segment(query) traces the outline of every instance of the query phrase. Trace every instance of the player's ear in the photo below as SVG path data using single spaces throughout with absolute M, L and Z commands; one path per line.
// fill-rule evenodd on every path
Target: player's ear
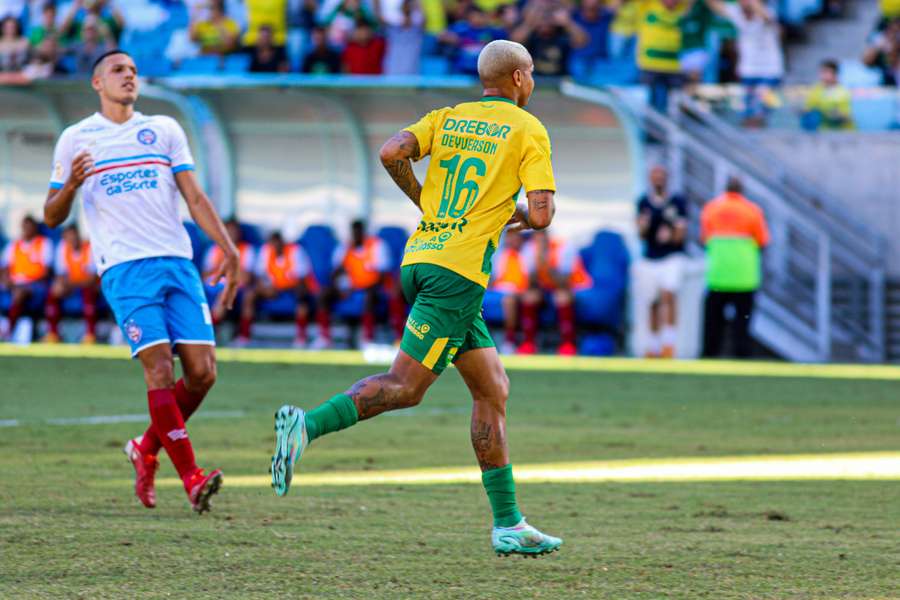
M 522 72 L 520 69 L 516 69 L 512 74 L 513 82 L 516 87 L 521 87 L 524 77 Z
M 101 91 L 101 87 L 100 68 L 96 68 L 91 78 L 91 85 L 94 90 L 99 93 Z

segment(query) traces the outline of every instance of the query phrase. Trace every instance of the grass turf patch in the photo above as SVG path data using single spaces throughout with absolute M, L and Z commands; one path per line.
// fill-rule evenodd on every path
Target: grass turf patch
M 127 483 L 132 472 L 118 448 L 143 429 L 140 423 L 65 426 L 45 424 L 46 419 L 141 413 L 147 406 L 138 364 L 125 361 L 1 358 L 0 419 L 19 419 L 24 425 L 0 429 L 0 597 L 251 597 L 277 593 L 310 598 L 394 597 L 679 598 L 895 598 L 900 514 L 896 482 L 782 482 L 519 484 L 523 511 L 535 525 L 566 539 L 561 553 L 541 560 L 498 559 L 489 550 L 489 506 L 480 485 L 309 487 L 278 500 L 268 488 L 228 488 L 228 475 L 264 475 L 272 449 L 272 413 L 283 401 L 310 407 L 376 369 L 370 367 L 222 363 L 219 384 L 189 427 L 201 465 L 224 468 L 226 479 L 211 516 L 195 517 L 178 488 L 160 488 L 157 510 L 140 508 Z M 514 464 L 593 460 L 898 450 L 896 384 L 886 381 L 664 375 L 513 370 L 508 429 Z M 315 442 L 303 462 L 304 472 L 328 472 L 474 465 L 468 438 L 468 395 L 458 376 L 449 371 L 430 391 L 423 405 L 398 417 L 385 416 Z M 243 418 L 204 418 L 205 411 L 239 411 Z M 161 477 L 175 474 L 165 458 Z

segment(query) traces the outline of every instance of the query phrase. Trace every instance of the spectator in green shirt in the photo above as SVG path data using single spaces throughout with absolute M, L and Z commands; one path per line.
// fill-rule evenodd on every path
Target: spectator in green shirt
M 36 48 L 46 39 L 50 37 L 58 37 L 59 33 L 56 23 L 56 19 L 57 13 L 55 4 L 51 1 L 43 5 L 39 24 L 32 26 L 28 34 L 29 42 L 32 48 Z
M 851 95 L 848 89 L 838 83 L 838 76 L 839 68 L 837 62 L 829 59 L 822 62 L 820 70 L 820 81 L 812 89 L 806 99 L 802 121 L 804 129 L 811 130 L 851 130 L 855 129 L 851 111 Z

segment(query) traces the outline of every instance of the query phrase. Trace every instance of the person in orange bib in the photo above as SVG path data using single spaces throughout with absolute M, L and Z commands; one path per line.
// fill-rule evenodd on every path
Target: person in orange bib
M 32 305 L 41 300 L 46 293 L 50 278 L 53 253 L 53 244 L 49 239 L 39 234 L 39 224 L 35 218 L 29 215 L 23 218 L 21 225 L 21 238 L 7 245 L 0 260 L 0 288 L 8 289 L 11 294 L 11 301 L 8 313 L 8 335 L 12 334 L 19 319 L 29 307 L 30 299 Z
M 717 357 L 721 355 L 726 327 L 726 308 L 731 305 L 735 314 L 732 322 L 736 355 L 740 358 L 751 357 L 753 348 L 750 333 L 755 293 L 762 281 L 761 251 L 769 244 L 770 235 L 762 209 L 743 195 L 742 181 L 736 176 L 728 180 L 725 193 L 706 204 L 701 213 L 701 242 L 705 245 L 707 290 L 704 311 L 704 357 Z
M 257 259 L 256 275 L 257 279 L 255 299 L 273 299 L 286 296 L 293 296 L 296 300 L 295 320 L 296 324 L 295 347 L 305 347 L 308 341 L 307 330 L 312 297 L 319 292 L 319 285 L 313 274 L 308 256 L 301 246 L 295 243 L 286 244 L 280 232 L 273 232 L 270 236 L 268 242 L 261 247 Z
M 518 348 L 519 354 L 533 354 L 537 352 L 536 338 L 539 326 L 539 309 L 544 304 L 551 301 L 556 310 L 560 337 L 559 354 L 569 356 L 577 354 L 574 297 L 576 292 L 589 288 L 594 284 L 575 247 L 558 238 L 551 238 L 545 229 L 533 232 L 531 241 L 525 248 L 524 261 L 529 273 L 529 288 L 522 297 L 521 306 L 524 341 Z
M 256 256 L 256 251 L 252 244 L 242 239 L 240 224 L 237 219 L 232 218 L 225 222 L 226 231 L 238 250 L 240 270 L 238 280 L 238 290 L 234 305 L 235 309 L 230 311 L 213 299 L 209 300 L 214 307 L 211 313 L 214 325 L 217 325 L 232 313 L 238 317 L 238 333 L 235 340 L 235 345 L 245 345 L 249 342 L 254 312 L 255 299 L 253 286 Z M 218 296 L 224 286 L 219 282 L 210 283 L 210 278 L 218 272 L 224 259 L 224 253 L 218 245 L 213 245 L 207 252 L 204 259 L 203 276 L 208 295 Z
M 86 327 L 81 343 L 92 344 L 96 341 L 95 332 L 97 317 L 98 280 L 89 242 L 81 238 L 77 225 L 71 224 L 64 229 L 62 240 L 57 246 L 54 264 L 55 278 L 49 292 L 45 306 L 45 315 L 48 325 L 48 332 L 43 341 L 50 343 L 60 342 L 59 323 L 61 316 L 61 302 L 72 293 L 80 292 L 82 299 L 82 312 Z
M 336 249 L 333 256 L 333 272 L 330 286 L 323 290 L 318 308 L 317 317 L 321 334 L 319 346 L 326 347 L 331 345 L 330 322 L 330 310 L 337 301 L 348 298 L 354 294 L 364 294 L 364 304 L 361 316 L 362 338 L 363 344 L 370 343 L 374 340 L 378 294 L 382 289 L 390 268 L 390 257 L 385 243 L 376 236 L 367 235 L 365 221 L 356 220 L 351 223 L 351 237 L 349 243 L 340 245 Z
M 528 269 L 524 259 L 524 250 L 525 240 L 520 232 L 513 230 L 508 230 L 504 235 L 502 248 L 493 261 L 492 275 L 489 289 L 501 294 L 502 298 L 501 302 L 504 322 L 504 341 L 501 345 L 500 350 L 502 354 L 511 354 L 516 352 L 516 340 L 519 321 L 519 305 L 524 294 L 528 291 L 530 278 Z

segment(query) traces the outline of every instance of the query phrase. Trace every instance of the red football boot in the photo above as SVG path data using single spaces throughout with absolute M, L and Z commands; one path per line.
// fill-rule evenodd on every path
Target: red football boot
M 209 511 L 211 507 L 210 502 L 211 497 L 219 491 L 223 480 L 222 472 L 217 469 L 206 475 L 202 469 L 198 469 L 191 477 L 187 487 L 189 497 L 193 510 L 200 514 L 204 512 Z
M 564 342 L 559 346 L 558 351 L 559 356 L 573 356 L 577 355 L 577 348 L 574 343 L 568 342 Z
M 533 355 L 537 353 L 537 347 L 534 341 L 527 340 L 521 343 L 516 350 L 517 354 L 524 355 Z
M 123 450 L 135 469 L 135 494 L 145 507 L 152 508 L 156 507 L 155 476 L 159 466 L 159 462 L 156 456 L 142 454 L 139 449 L 139 443 L 137 439 L 132 439 L 127 442 Z

